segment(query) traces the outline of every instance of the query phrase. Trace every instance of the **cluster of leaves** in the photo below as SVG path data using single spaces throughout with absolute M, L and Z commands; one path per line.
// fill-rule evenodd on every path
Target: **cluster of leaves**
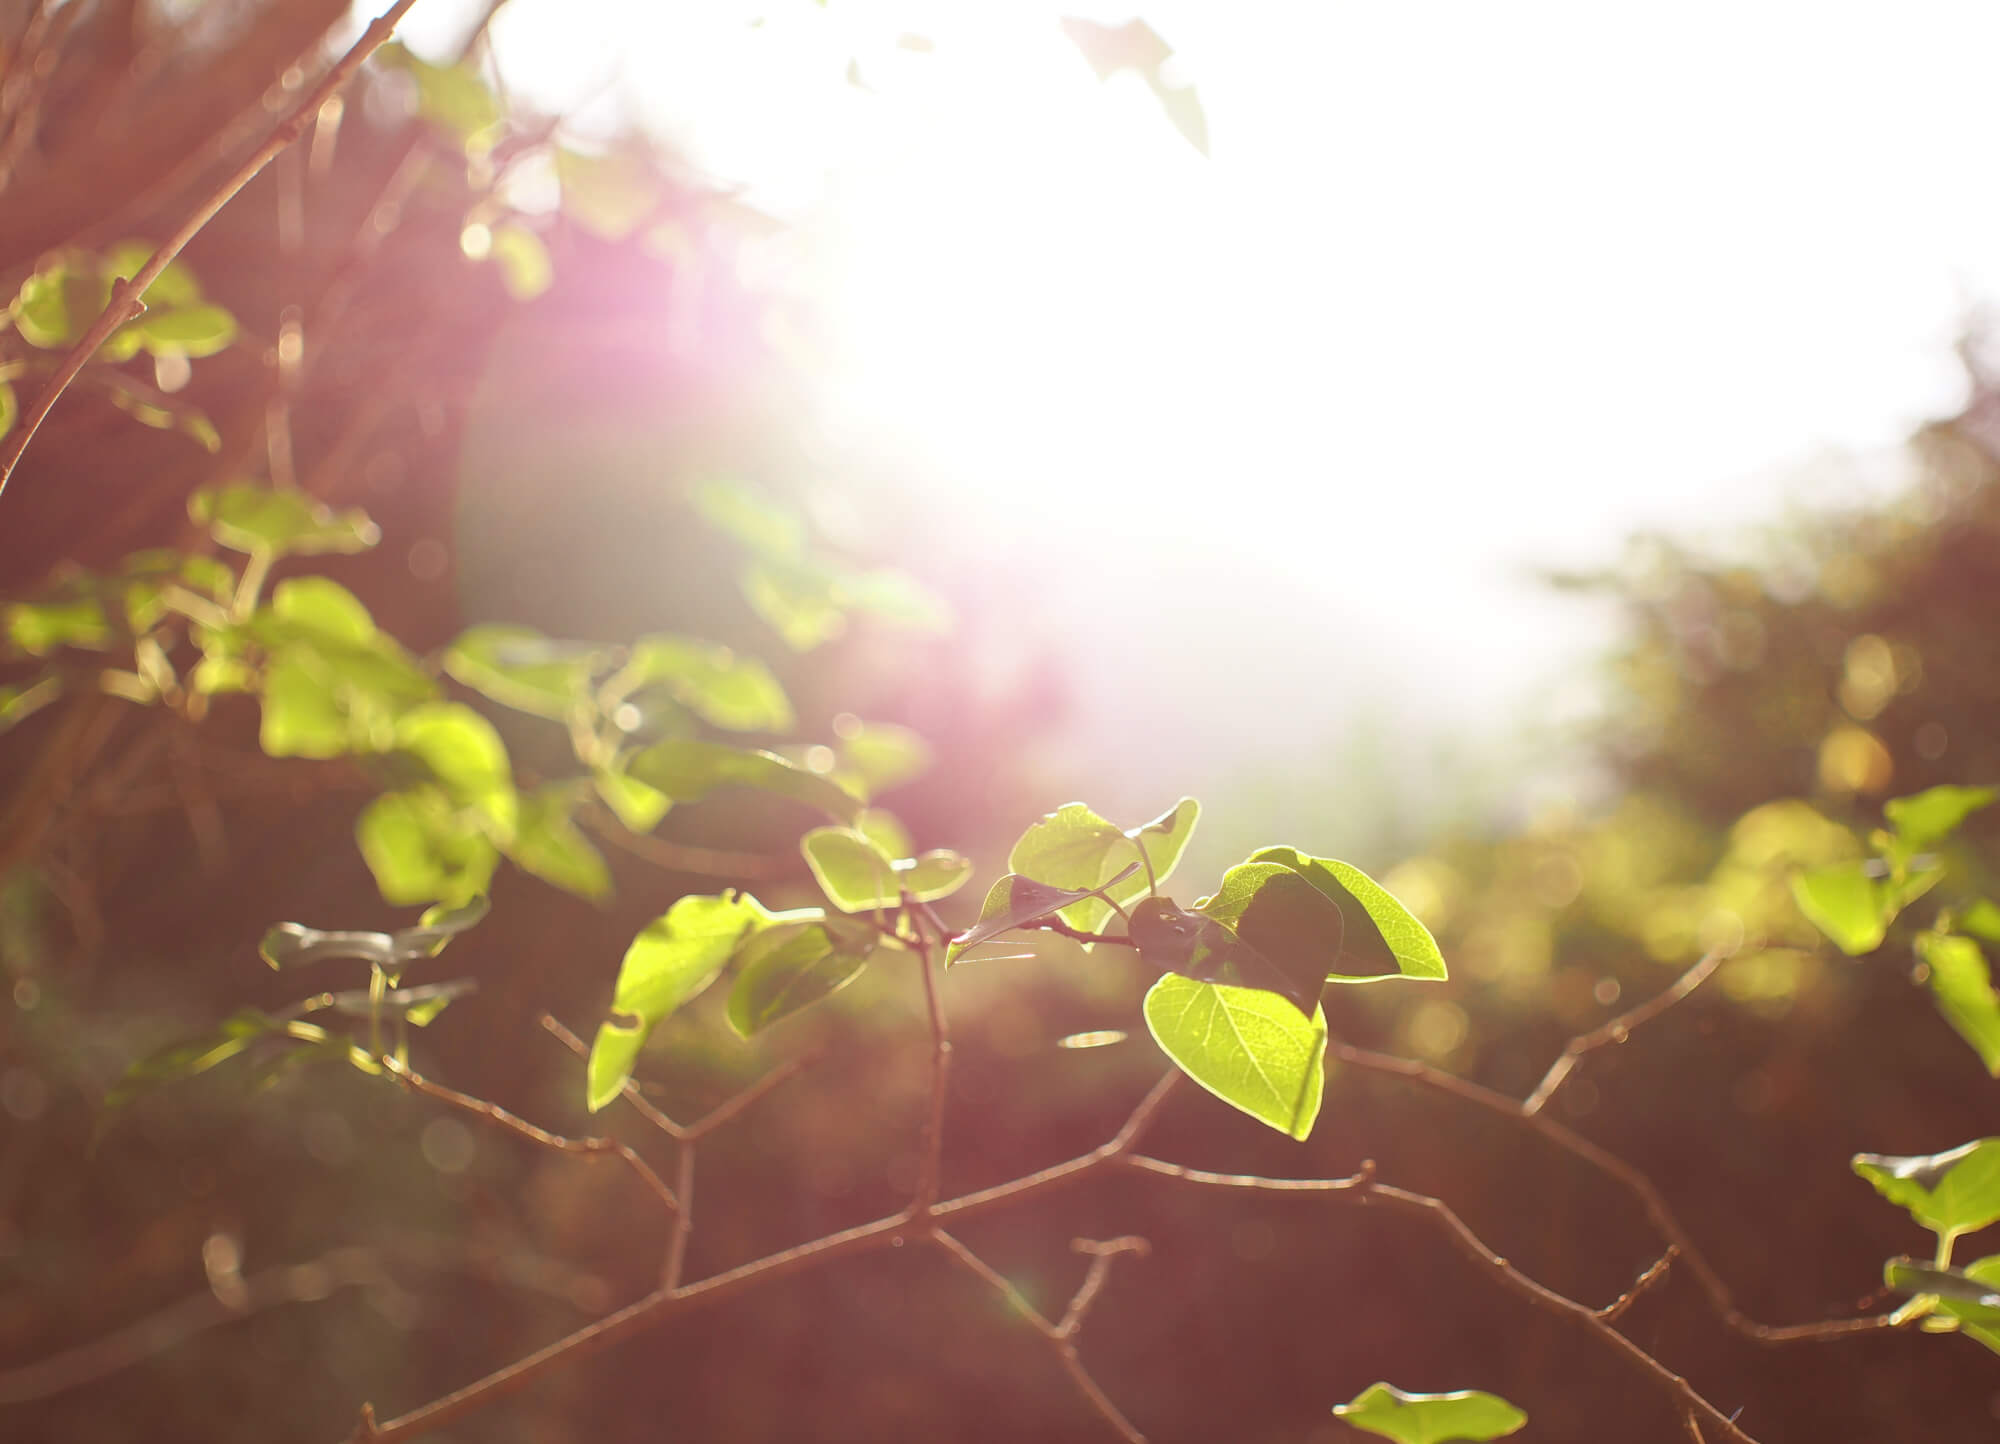
M 111 401 L 149 427 L 180 430 L 213 452 L 221 441 L 209 419 L 197 409 L 177 403 L 165 394 L 184 384 L 189 361 L 216 355 L 235 343 L 240 327 L 230 311 L 206 299 L 192 272 L 178 261 L 169 264 L 143 293 L 144 312 L 112 333 L 95 354 L 87 375 L 104 380 Z M 99 253 L 70 249 L 47 258 L 23 283 L 0 318 L 0 325 L 24 344 L 0 350 L 0 438 L 11 430 L 20 409 L 13 379 L 53 366 L 48 354 L 70 350 L 111 303 L 115 283 L 135 275 L 154 252 L 151 243 L 130 239 Z M 163 385 L 159 392 L 142 386 L 118 368 L 144 353 L 151 358 Z
M 1946 845 L 1966 818 L 1991 804 L 1998 795 L 1993 788 L 1944 785 L 1885 803 L 1886 826 L 1869 832 L 1869 857 L 1803 870 L 1793 880 L 1793 893 L 1802 912 L 1844 952 L 1854 957 L 1880 950 L 1901 913 L 1944 881 L 1949 871 Z M 1911 941 L 1920 971 L 1942 1015 L 1979 1056 L 1990 1074 L 2000 1077 L 2000 1002 L 1981 943 L 2000 944 L 2000 906 L 1985 896 L 1969 895 L 1939 909 Z
M 1901 1312 L 1904 1318 L 1920 1318 L 1925 1331 L 1960 1332 L 2000 1354 L 2000 1254 L 1991 1254 L 1957 1268 L 1951 1264 L 1956 1239 L 2000 1221 L 2000 1138 L 1984 1138 L 1931 1156 L 1905 1157 L 1859 1154 L 1852 1161 L 1853 1169 L 1889 1201 L 1906 1209 L 1915 1223 L 1936 1235 L 1935 1259 L 1927 1264 L 1908 1258 L 1893 1258 L 1885 1264 L 1884 1279 L 1892 1290 L 1912 1296 Z

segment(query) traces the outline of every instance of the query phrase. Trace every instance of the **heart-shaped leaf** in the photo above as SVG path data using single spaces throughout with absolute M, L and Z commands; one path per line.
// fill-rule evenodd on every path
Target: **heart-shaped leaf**
M 195 492 L 188 505 L 191 518 L 208 526 L 217 543 L 236 551 L 277 556 L 359 552 L 374 546 L 381 536 L 375 524 L 358 508 L 335 512 L 300 493 L 242 484 Z
M 1120 829 L 1081 803 L 1067 804 L 1029 827 L 1009 854 L 1010 871 L 1054 886 L 1103 893 L 1101 898 L 1088 898 L 1062 911 L 1065 922 L 1084 931 L 1097 931 L 1113 911 L 1110 902 L 1123 906 L 1150 892 L 1154 882 L 1164 883 L 1179 861 L 1199 819 L 1200 805 L 1194 798 L 1184 798 L 1165 814 L 1129 831 Z M 1129 868 L 1143 847 L 1146 862 Z M 1118 884 L 1112 874 L 1130 874 Z
M 901 891 L 914 901 L 933 902 L 955 893 L 970 879 L 975 867 L 971 860 L 952 850 L 933 849 L 913 858 L 900 858 L 894 863 L 896 880 Z
M 1985 1138 L 1936 1154 L 1924 1156 L 1855 1155 L 1851 1162 L 1855 1172 L 1868 1181 L 1889 1201 L 1907 1209 L 1918 1224 L 1946 1238 L 1980 1229 L 2000 1219 L 2000 1138 Z
M 777 679 L 761 661 L 739 656 L 726 646 L 663 634 L 642 637 L 633 644 L 628 660 L 606 684 L 607 706 L 646 686 L 661 686 L 677 701 L 711 725 L 733 731 L 784 732 L 796 725 L 792 707 Z
M 575 823 L 574 814 L 581 800 L 574 783 L 552 783 L 521 798 L 514 836 L 506 851 L 512 862 L 553 885 L 590 900 L 601 900 L 611 893 L 611 875 L 604 859 Z
M 1197 981 L 1172 972 L 1164 974 L 1149 991 L 1142 1006 L 1148 1028 L 1167 1056 L 1200 1086 L 1252 1117 L 1301 1141 L 1310 1134 L 1322 1101 L 1327 1030 L 1323 1012 L 1316 1008 L 1310 1021 L 1288 1001 L 1268 991 Z
M 457 805 L 438 785 L 425 784 L 384 795 L 364 809 L 356 824 L 356 841 L 385 901 L 396 904 L 441 902 L 455 906 L 487 891 L 500 853 L 478 814 Z
M 893 860 L 866 835 L 852 828 L 824 827 L 807 832 L 801 840 L 801 850 L 824 894 L 842 911 L 853 913 L 895 906 L 900 899 Z
M 1310 1018 L 1325 982 L 1322 964 L 1314 957 L 1284 967 L 1236 935 L 1231 929 L 1197 912 L 1187 912 L 1167 898 L 1140 899 L 1131 909 L 1131 938 L 1147 965 L 1203 981 L 1223 980 L 1283 996 L 1304 1016 Z
M 531 628 L 486 623 L 466 630 L 447 648 L 442 661 L 448 675 L 505 707 L 558 721 L 565 721 L 580 707 L 589 706 L 592 677 L 605 652 L 592 644 L 552 640 Z
M 1410 1393 L 1378 1381 L 1346 1404 L 1334 1406 L 1333 1413 L 1350 1426 L 1406 1444 L 1447 1444 L 1451 1441 L 1471 1441 L 1475 1444 L 1513 1434 L 1527 1423 L 1527 1414 L 1502 1397 L 1479 1391 L 1457 1391 L 1446 1393 Z
M 1338 967 L 1327 974 L 1328 981 L 1357 983 L 1395 976 L 1443 981 L 1449 973 L 1439 948 L 1424 924 L 1397 899 L 1359 869 L 1339 860 L 1307 856 L 1288 846 L 1259 849 L 1248 861 L 1252 864 L 1277 863 L 1291 869 L 1340 908 L 1346 922 Z M 1290 938 L 1299 933 L 1301 915 L 1293 889 L 1272 910 L 1270 925 L 1274 935 Z

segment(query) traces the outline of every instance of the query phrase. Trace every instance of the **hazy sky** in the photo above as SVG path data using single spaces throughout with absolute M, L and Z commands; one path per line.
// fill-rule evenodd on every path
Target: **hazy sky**
M 1018 536 L 1059 514 L 1113 572 L 1141 571 L 1162 555 L 1282 579 L 1289 594 L 1365 622 L 1394 685 L 1470 713 L 1524 697 L 1524 684 L 1601 633 L 1520 581 L 1530 565 L 1608 562 L 1633 527 L 1727 528 L 1843 487 L 1829 452 L 1884 449 L 1959 395 L 1950 345 L 1968 306 L 2000 278 L 2000 193 L 1989 182 L 1992 57 L 2000 52 L 2000 7 L 1985 3 L 1461 3 L 1160 0 L 1140 8 L 1178 52 L 1207 109 L 1213 158 L 1196 156 L 1132 78 L 1101 85 L 1054 23 L 1066 11 L 1117 21 L 1132 12 L 1077 4 L 773 0 L 758 6 L 648 0 L 511 0 L 493 34 L 514 83 L 546 99 L 616 96 L 714 168 L 805 219 L 821 242 L 822 284 L 844 322 L 828 413 L 836 425 L 895 438 L 967 499 L 968 524 Z M 434 0 L 417 8 L 419 42 L 452 8 Z M 897 43 L 909 31 L 935 42 L 927 53 Z

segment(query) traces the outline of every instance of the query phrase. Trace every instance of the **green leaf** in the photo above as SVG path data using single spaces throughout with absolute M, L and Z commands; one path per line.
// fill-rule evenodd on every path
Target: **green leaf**
M 1339 967 L 1326 975 L 1333 982 L 1369 982 L 1388 975 L 1441 981 L 1449 975 L 1444 959 L 1428 929 L 1397 899 L 1359 869 L 1342 861 L 1307 856 L 1288 846 L 1259 849 L 1248 861 L 1252 864 L 1276 863 L 1291 869 L 1339 907 L 1345 918 L 1345 935 L 1340 944 Z M 1273 916 L 1279 935 L 1287 935 L 1290 925 Z M 1261 947 L 1252 933 L 1242 934 L 1246 939 Z
M 1066 907 L 1092 894 L 1088 891 L 1053 887 L 1046 883 L 1009 873 L 1001 878 L 990 888 L 976 925 L 952 940 L 946 952 L 946 966 L 955 962 L 967 951 L 1003 933 L 1059 914 Z M 1127 872 L 1137 870 L 1135 863 L 1129 865 Z M 1114 882 L 1126 876 L 1122 872 Z
M 1977 898 L 1958 911 L 1953 925 L 1957 931 L 1971 935 L 1987 943 L 2000 944 L 2000 906 L 1985 898 Z
M 79 598 L 72 600 L 11 604 L 1 613 L 9 643 L 30 655 L 43 656 L 64 646 L 97 649 L 107 646 L 112 639 L 113 632 L 102 605 L 94 598 Z
M 151 311 L 135 323 L 132 328 L 147 351 L 156 356 L 180 356 L 198 359 L 218 354 L 233 343 L 238 333 L 238 324 L 230 311 L 212 304 L 198 304 L 179 308 Z
M 793 508 L 763 499 L 738 484 L 713 480 L 696 488 L 692 498 L 694 509 L 702 519 L 760 557 L 782 561 L 796 560 L 804 556 L 806 536 L 804 521 Z
M 871 724 L 847 717 L 836 721 L 836 733 L 841 742 L 841 752 L 846 768 L 858 776 L 871 798 L 924 774 L 933 764 L 933 753 L 928 743 L 915 730 L 891 724 Z
M 660 188 L 651 163 L 642 155 L 627 149 L 616 149 L 595 155 L 562 148 L 556 154 L 556 169 L 560 184 L 562 211 L 591 233 L 613 242 L 625 240 L 659 206 Z
M 1915 939 L 1915 950 L 1929 972 L 1928 982 L 1941 1014 L 1979 1056 L 1990 1075 L 2000 1077 L 2000 992 L 1995 991 L 1986 957 L 1976 941 L 1968 937 L 1925 931 Z
M 452 938 L 480 922 L 490 910 L 487 898 L 478 895 L 457 907 L 428 909 L 417 926 L 392 933 L 368 931 L 326 931 L 291 922 L 278 923 L 261 939 L 259 953 L 272 968 L 280 970 L 332 959 L 361 960 L 392 974 L 412 961 L 437 955 Z
M 1150 1032 L 1170 1059 L 1196 1083 L 1239 1110 L 1298 1140 L 1309 1136 L 1322 1103 L 1326 1022 L 1318 1008 L 1309 1022 L 1293 1004 L 1268 992 L 1197 981 L 1171 972 L 1163 975 L 1146 994 L 1143 1011 Z
M 490 835 L 504 847 L 514 836 L 518 814 L 518 801 L 505 745 L 490 720 L 462 703 L 442 702 L 421 704 L 404 713 L 396 723 L 395 744 L 398 749 L 421 760 L 455 805 L 473 810 L 486 825 Z
M 846 629 L 846 611 L 835 598 L 831 580 L 822 569 L 799 564 L 759 561 L 747 566 L 741 576 L 741 589 L 752 610 L 775 630 L 792 650 L 805 653 L 842 635 Z
M 275 588 L 268 609 L 257 618 L 258 630 L 274 645 L 303 638 L 362 646 L 374 641 L 379 632 L 367 609 L 349 590 L 323 577 L 301 577 L 284 580 Z
M 746 1038 L 777 1021 L 836 992 L 860 973 L 873 950 L 873 939 L 865 932 L 849 929 L 844 936 L 831 923 L 807 923 L 766 929 L 749 939 L 738 952 L 739 971 L 728 1001 L 728 1016 L 733 1029 Z
M 1121 830 L 1081 803 L 1067 804 L 1029 827 L 1010 852 L 1009 870 L 1055 886 L 1088 891 L 1104 889 L 1103 897 L 1123 906 L 1150 892 L 1153 879 L 1164 883 L 1179 861 L 1199 819 L 1200 805 L 1194 798 L 1183 798 L 1171 810 L 1133 830 Z M 1091 898 L 1063 910 L 1063 920 L 1084 931 L 1099 931 L 1114 909 L 1101 898 Z M 1151 879 L 1142 865 L 1115 887 L 1107 883 L 1112 874 L 1124 872 L 1142 848 L 1151 865 Z
M 902 891 L 915 901 L 934 902 L 955 893 L 969 880 L 975 867 L 970 859 L 951 850 L 933 849 L 913 858 L 900 858 L 895 863 L 896 879 Z
M 1313 954 L 1284 967 L 1236 935 L 1230 928 L 1206 917 L 1185 911 L 1168 898 L 1154 897 L 1141 900 L 1131 908 L 1131 939 L 1148 966 L 1203 981 L 1217 981 L 1226 969 L 1228 982 L 1277 994 L 1291 1002 L 1303 1016 L 1310 1017 L 1326 981 L 1323 958 Z
M 61 349 L 73 344 L 93 317 L 72 316 L 70 274 L 67 268 L 60 265 L 37 272 L 25 279 L 9 307 L 16 330 L 32 346 L 42 349 Z
M 335 512 L 295 491 L 277 491 L 245 483 L 195 492 L 188 505 L 193 520 L 208 526 L 218 544 L 241 553 L 266 553 L 274 557 L 334 553 L 349 554 L 367 550 L 379 540 L 379 529 L 359 508 Z
M 532 301 L 546 292 L 554 282 L 553 264 L 547 247 L 538 234 L 519 222 L 506 222 L 492 229 L 491 257 L 499 268 L 504 286 L 512 298 L 521 302 Z
M 505 117 L 498 97 L 486 83 L 476 62 L 463 62 L 450 66 L 435 66 L 420 59 L 397 43 L 379 51 L 381 61 L 409 73 L 416 84 L 418 113 L 458 140 L 468 154 L 489 149 Z
M 955 618 L 949 603 L 907 573 L 892 567 L 836 575 L 833 580 L 832 598 L 840 606 L 874 615 L 914 630 L 936 634 L 949 631 Z
M 392 904 L 409 905 L 439 901 L 458 905 L 486 892 L 498 859 L 497 848 L 477 815 L 458 806 L 439 786 L 427 784 L 378 797 L 357 819 L 357 843 L 384 899 Z
M 1886 933 L 1888 919 L 1879 881 L 1868 873 L 1866 863 L 1856 861 L 1809 869 L 1792 877 L 1791 893 L 1802 914 L 1849 956 L 1863 955 L 1879 947 Z
M 325 1010 L 353 1017 L 400 1018 L 413 1026 L 426 1027 L 452 1002 L 477 990 L 477 979 L 462 978 L 413 987 L 387 990 L 378 995 L 365 988 L 318 994 L 285 1011 L 283 1018 L 301 1017 Z
M 195 305 L 202 300 L 200 288 L 193 274 L 182 261 L 176 259 L 165 266 L 141 297 L 149 306 L 170 309 Z M 107 278 L 128 279 L 137 275 L 158 248 L 151 241 L 128 239 L 112 246 L 103 254 L 101 270 Z
M 684 896 L 636 937 L 624 956 L 611 1005 L 613 1017 L 598 1030 L 587 1072 L 587 1105 L 596 1112 L 617 1096 L 649 1031 L 708 987 L 726 964 L 745 931 L 761 925 L 767 914 L 752 900 L 733 894 Z
M 1974 1231 L 2000 1219 L 2000 1138 L 1986 1138 L 1934 1155 L 1910 1157 L 1856 1154 L 1851 1161 L 1855 1172 L 1868 1181 L 1889 1201 L 1907 1209 L 1917 1224 L 1947 1238 Z
M 255 1009 L 242 1009 L 221 1023 L 216 1029 L 199 1037 L 170 1044 L 133 1062 L 103 1100 L 105 1110 L 118 1109 L 135 1097 L 155 1087 L 200 1074 L 244 1052 L 259 1040 L 286 1032 L 286 1024 Z
M 867 836 L 850 828 L 824 827 L 807 832 L 801 840 L 801 851 L 824 894 L 842 911 L 852 913 L 897 906 L 901 898 L 892 858 L 881 852 Z
M 4 438 L 14 428 L 18 415 L 18 400 L 11 382 L 0 381 L 0 438 Z
M 593 773 L 593 783 L 598 793 L 627 829 L 636 834 L 650 833 L 671 807 L 671 800 L 657 789 L 635 780 L 623 772 L 608 768 L 600 768 Z
M 36 712 L 57 700 L 62 694 L 62 680 L 60 676 L 50 673 L 25 686 L 0 686 L 0 735 L 4 733 Z
M 604 899 L 611 891 L 611 874 L 602 856 L 574 822 L 574 812 L 580 800 L 573 783 L 548 784 L 522 798 L 513 842 L 507 849 L 507 856 L 521 867 L 557 887 L 592 900 Z
M 915 852 L 914 843 L 908 831 L 894 815 L 881 809 L 872 808 L 862 811 L 855 821 L 854 827 L 870 839 L 883 853 L 892 858 L 907 858 Z
M 635 641 L 626 664 L 605 684 L 607 696 L 621 698 L 644 686 L 660 685 L 675 699 L 711 725 L 734 731 L 784 732 L 794 727 L 795 720 L 791 705 L 777 679 L 761 661 L 739 656 L 726 646 L 670 635 L 651 635 Z
M 1938 1311 L 1965 1322 L 1989 1327 L 2000 1326 L 2000 1286 L 1976 1276 L 1968 1269 L 1940 1268 L 1905 1257 L 1887 1260 L 1883 1278 L 1889 1288 L 1906 1295 L 1931 1294 L 1939 1300 Z M 2000 1266 L 2000 1254 L 1978 1261 L 1990 1270 Z
M 1941 785 L 1914 795 L 1889 800 L 1884 805 L 1884 814 L 1905 845 L 1912 851 L 1930 846 L 1949 836 L 1971 814 L 1992 804 L 1997 795 L 1994 788 Z
M 447 674 L 497 703 L 529 714 L 565 722 L 577 708 L 591 706 L 591 679 L 604 660 L 605 650 L 589 644 L 555 641 L 529 627 L 485 623 L 466 630 L 446 650 L 442 663 Z
M 674 802 L 694 802 L 721 786 L 745 786 L 779 795 L 818 809 L 843 822 L 851 822 L 860 812 L 859 802 L 828 779 L 771 752 L 742 749 L 691 739 L 668 739 L 639 752 L 628 765 L 630 776 L 659 790 Z
M 1346 1404 L 1334 1406 L 1333 1413 L 1351 1426 L 1407 1444 L 1444 1444 L 1448 1441 L 1487 1441 L 1515 1433 L 1528 1422 L 1526 1413 L 1500 1396 L 1478 1391 L 1459 1391 L 1433 1394 L 1409 1393 L 1378 1381 Z

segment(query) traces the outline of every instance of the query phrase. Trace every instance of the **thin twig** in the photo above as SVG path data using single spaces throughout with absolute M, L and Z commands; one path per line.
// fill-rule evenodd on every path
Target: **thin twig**
M 1123 1161 L 1137 1170 L 1177 1180 L 1216 1187 L 1286 1191 L 1309 1190 L 1362 1203 L 1380 1202 L 1425 1218 L 1501 1286 L 1554 1315 L 1577 1323 L 1667 1394 L 1676 1410 L 1707 1418 L 1731 1444 L 1755 1444 L 1754 1440 L 1687 1382 L 1601 1318 L 1596 1311 L 1533 1280 L 1490 1249 L 1446 1203 L 1434 1197 L 1379 1183 L 1368 1166 L 1350 1178 L 1305 1180 L 1222 1174 L 1188 1168 L 1143 1155 L 1130 1155 Z
M 1572 1038 L 1538 1085 L 1521 1105 L 1522 1116 L 1536 1115 L 1566 1080 L 1583 1055 L 1600 1047 L 1626 1041 L 1631 1031 L 1656 1017 L 1689 995 L 1715 971 L 1726 955 L 1720 948 L 1711 950 L 1659 994 L 1591 1031 Z
M 670 1211 L 680 1214 L 682 1203 L 652 1168 L 630 1146 L 618 1140 L 601 1137 L 570 1138 L 550 1133 L 489 1101 L 454 1090 L 426 1079 L 390 1054 L 377 1061 L 404 1086 L 478 1116 L 545 1148 L 576 1154 L 614 1154 L 624 1160 Z
M 1606 1323 L 1615 1322 L 1654 1284 L 1666 1276 L 1678 1250 L 1670 1244 L 1665 1252 L 1639 1275 L 1632 1286 L 1610 1304 L 1597 1311 L 1597 1316 Z
M 662 1269 L 662 1286 L 669 1290 L 677 1289 L 682 1280 L 687 1250 L 692 1231 L 696 1152 L 695 1145 L 691 1140 L 684 1140 L 678 1144 L 676 1190 L 682 1205 L 676 1215 Z
M 174 229 L 134 276 L 116 282 L 106 307 L 62 360 L 53 376 L 0 445 L 0 493 L 4 490 L 25 449 L 61 394 L 103 342 L 116 330 L 144 310 L 139 298 L 183 248 L 266 164 L 303 134 L 325 100 L 342 88 L 363 63 L 389 36 L 415 0 L 398 0 L 374 22 L 247 159 L 218 186 L 211 190 Z
M 931 1074 L 928 1116 L 918 1183 L 912 1207 L 916 1215 L 927 1216 L 937 1199 L 940 1185 L 945 1118 L 952 1051 L 947 1020 L 937 982 L 933 941 L 918 927 L 915 948 L 926 1001 L 931 1043 Z
M 931 1235 L 953 1258 L 1001 1295 L 1051 1346 L 1062 1366 L 1100 1417 L 1128 1444 L 1146 1444 L 1145 1438 L 1108 1397 L 1082 1365 L 1074 1339 L 1075 1329 L 1051 1324 L 1014 1285 L 947 1231 L 935 1228 Z M 1093 1260 L 1093 1277 L 1098 1273 L 1098 1265 L 1108 1263 L 1108 1254 Z

